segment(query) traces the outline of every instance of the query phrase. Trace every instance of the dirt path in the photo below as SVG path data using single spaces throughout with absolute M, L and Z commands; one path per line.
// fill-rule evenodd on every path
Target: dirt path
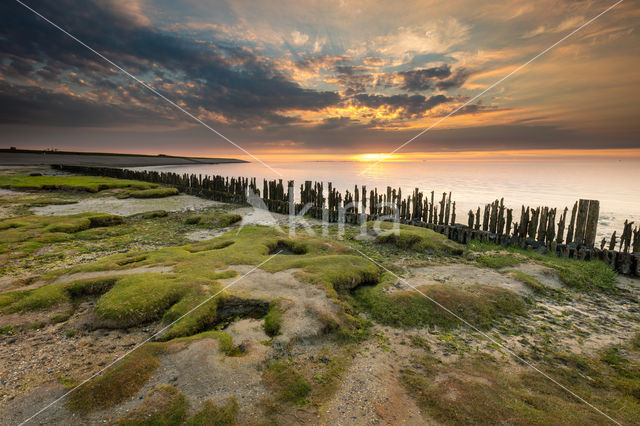
M 342 380 L 341 385 L 335 396 L 321 411 L 321 425 L 389 425 L 393 424 L 416 425 L 435 424 L 424 417 L 412 397 L 407 394 L 403 386 L 398 380 L 400 367 L 408 355 L 407 348 L 399 346 L 391 350 L 385 349 L 375 339 L 363 344 L 362 349 L 353 362 L 351 367 Z M 379 333 L 381 329 L 377 328 Z

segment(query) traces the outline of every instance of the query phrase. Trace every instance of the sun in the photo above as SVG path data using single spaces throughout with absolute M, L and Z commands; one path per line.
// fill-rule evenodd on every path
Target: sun
M 363 154 L 359 154 L 353 157 L 356 161 L 367 162 L 376 162 L 388 160 L 392 158 L 394 154 L 382 153 L 367 153 Z

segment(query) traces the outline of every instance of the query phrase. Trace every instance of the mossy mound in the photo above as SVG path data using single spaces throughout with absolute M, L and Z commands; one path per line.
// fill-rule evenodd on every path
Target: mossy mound
M 0 188 L 19 190 L 39 190 L 78 191 L 94 193 L 105 190 L 127 188 L 137 190 L 146 190 L 160 187 L 160 185 L 138 181 L 112 178 L 107 177 L 85 176 L 40 176 L 18 175 L 0 175 Z
M 508 316 L 523 314 L 527 307 L 524 301 L 512 291 L 495 287 L 480 285 L 466 285 L 462 286 L 446 285 L 434 285 L 419 287 L 420 293 L 416 290 L 396 291 L 389 293 L 385 291 L 388 282 L 375 286 L 358 288 L 353 294 L 356 303 L 369 312 L 374 320 L 386 325 L 405 328 L 438 326 L 448 330 L 466 325 L 455 316 L 458 316 L 479 329 L 489 329 L 499 320 Z M 456 315 L 447 312 L 442 306 Z
M 377 266 L 363 257 L 355 255 L 347 248 L 338 244 L 329 245 L 322 239 L 304 236 L 283 240 L 281 234 L 269 227 L 249 226 L 214 239 L 181 247 L 169 247 L 153 251 L 116 254 L 90 264 L 82 264 L 64 271 L 56 271 L 43 275 L 42 280 L 53 280 L 63 273 L 110 271 L 112 277 L 108 281 L 45 285 L 35 290 L 10 292 L 0 295 L 0 309 L 12 312 L 48 308 L 63 302 L 71 302 L 82 292 L 99 296 L 95 304 L 96 326 L 124 328 L 159 320 L 168 325 L 221 290 L 220 279 L 229 278 L 235 274 L 230 268 L 234 265 L 258 264 L 273 256 L 268 253 L 282 241 L 289 241 L 290 247 L 304 247 L 305 253 L 297 256 L 275 256 L 261 268 L 273 272 L 295 268 L 300 269 L 301 278 L 323 285 L 331 297 L 358 286 L 377 282 L 380 272 Z M 235 303 L 232 294 L 224 292 L 179 321 L 168 331 L 166 338 L 186 336 L 203 331 L 224 320 L 224 312 L 217 311 L 220 306 L 228 307 Z M 246 299 L 236 305 L 246 307 L 246 312 L 239 308 L 233 312 L 260 318 L 267 313 L 268 301 L 253 301 Z M 144 273 L 118 276 L 118 271 L 138 267 L 173 266 L 172 273 Z
M 190 216 L 185 219 L 185 223 L 189 225 L 195 225 L 206 228 L 224 228 L 232 225 L 242 220 L 242 216 L 238 215 L 239 214 L 228 213 L 221 210 L 213 210 L 201 214 Z
M 380 243 L 389 244 L 404 250 L 410 250 L 422 253 L 437 255 L 461 255 L 464 251 L 464 247 L 448 239 L 444 236 L 430 229 L 407 225 L 384 222 L 378 224 L 381 230 L 386 231 L 376 237 L 376 241 Z M 373 230 L 374 222 L 369 222 L 366 229 Z

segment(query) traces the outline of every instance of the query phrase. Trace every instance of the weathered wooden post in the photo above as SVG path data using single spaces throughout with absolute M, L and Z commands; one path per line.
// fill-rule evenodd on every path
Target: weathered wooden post
M 438 219 L 438 224 L 441 225 L 442 225 L 444 221 L 444 217 L 446 198 L 446 191 L 443 195 L 442 199 L 440 202 L 440 213 Z
M 616 235 L 616 231 L 614 231 L 611 237 L 609 245 L 609 250 L 611 251 L 615 250 L 615 247 L 617 242 Z
M 578 244 L 584 244 L 585 240 L 586 223 L 589 205 L 589 201 L 587 200 L 580 199 L 578 206 L 578 212 L 576 220 L 576 226 L 574 232 L 574 241 Z
M 586 221 L 586 227 L 584 240 L 584 244 L 593 247 L 595 244 L 597 228 L 599 216 L 599 200 L 589 200 L 587 220 Z
M 575 202 L 572 210 L 571 219 L 569 223 L 566 241 L 568 245 L 574 241 L 574 232 L 577 209 L 578 204 L 579 203 Z
M 435 208 L 434 201 L 434 191 L 431 191 L 430 207 L 429 214 L 429 218 L 428 222 L 430 223 L 434 223 L 434 206 Z
M 452 209 L 451 220 L 450 224 L 453 225 L 455 225 L 456 215 L 456 203 L 455 200 L 452 204 Z
M 451 205 L 451 192 L 449 192 L 446 204 L 446 209 L 445 213 L 444 224 L 447 225 L 449 224 L 450 211 Z
M 541 208 L 538 230 L 537 231 L 537 241 L 540 242 L 544 243 L 546 236 L 547 221 L 549 209 L 548 207 Z
M 558 232 L 556 241 L 560 244 L 563 242 L 563 237 L 565 225 L 566 216 L 568 211 L 568 207 L 565 207 L 564 211 L 559 220 L 558 225 Z
M 554 208 L 549 210 L 548 215 L 548 223 L 546 231 L 546 238 L 545 242 L 547 246 L 551 246 L 552 242 L 554 241 L 556 229 L 555 231 L 555 223 L 556 209 Z

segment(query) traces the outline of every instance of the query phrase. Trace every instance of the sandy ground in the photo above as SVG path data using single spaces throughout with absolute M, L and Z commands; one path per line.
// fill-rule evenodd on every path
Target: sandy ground
M 67 215 L 88 212 L 96 212 L 114 214 L 124 216 L 132 215 L 155 210 L 164 210 L 168 212 L 198 210 L 224 205 L 222 203 L 193 196 L 181 194 L 174 196 L 157 199 L 134 199 L 132 198 L 124 200 L 113 197 L 90 198 L 79 200 L 76 204 L 56 205 L 50 205 L 41 207 L 37 207 L 30 209 L 34 214 L 43 215 Z

